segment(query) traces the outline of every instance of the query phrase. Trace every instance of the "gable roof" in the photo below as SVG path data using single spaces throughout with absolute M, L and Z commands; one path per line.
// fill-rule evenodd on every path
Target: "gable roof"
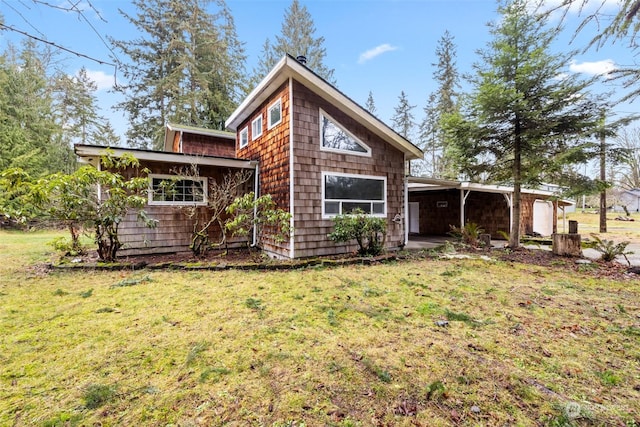
M 164 147 L 164 151 L 171 151 L 175 133 L 187 133 L 208 136 L 212 136 L 224 139 L 229 139 L 235 141 L 236 135 L 232 132 L 217 130 L 185 125 L 180 125 L 167 122 L 165 128 Z
M 301 83 L 316 94 L 342 111 L 346 113 L 360 124 L 379 137 L 399 150 L 406 154 L 407 160 L 423 158 L 423 152 L 419 148 L 385 124 L 380 120 L 294 58 L 287 53 L 275 66 L 271 71 L 245 99 L 231 115 L 225 123 L 226 127 L 235 131 L 277 88 L 290 78 Z

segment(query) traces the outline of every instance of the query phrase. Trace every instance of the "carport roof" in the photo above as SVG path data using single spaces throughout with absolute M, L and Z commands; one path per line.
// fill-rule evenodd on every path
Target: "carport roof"
M 514 188 L 510 186 L 494 185 L 452 180 L 448 180 L 422 177 L 410 177 L 408 179 L 408 191 L 432 191 L 454 189 L 490 193 L 513 194 Z M 563 206 L 574 205 L 575 202 L 568 200 L 559 198 L 558 194 L 550 191 L 534 189 L 522 188 L 521 191 L 524 194 L 529 194 L 538 195 L 547 198 L 558 198 L 558 203 Z

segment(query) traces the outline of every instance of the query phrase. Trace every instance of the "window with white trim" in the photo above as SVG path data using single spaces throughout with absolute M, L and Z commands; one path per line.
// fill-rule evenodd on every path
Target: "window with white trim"
M 244 127 L 246 128 L 242 129 L 239 135 L 239 147 L 242 148 L 246 147 L 248 144 L 248 127 Z
M 262 125 L 263 123 L 262 118 L 262 114 L 255 119 L 253 120 L 251 125 L 252 127 L 252 140 L 254 140 L 260 136 L 262 135 Z
M 268 129 L 270 129 L 282 122 L 282 106 L 281 99 L 279 99 L 268 108 Z
M 330 151 L 345 152 L 350 154 L 371 157 L 371 149 L 367 145 L 345 129 L 324 111 L 320 109 L 320 132 L 321 150 L 326 151 Z
M 150 181 L 149 204 L 154 205 L 205 205 L 207 198 L 207 178 L 203 177 L 195 178 L 186 178 L 169 175 L 159 175 L 149 174 Z
M 336 173 L 322 172 L 323 185 L 322 189 L 323 201 L 323 217 L 329 217 L 341 214 L 348 214 L 359 208 L 367 214 L 383 217 L 386 216 L 386 177 L 342 174 Z

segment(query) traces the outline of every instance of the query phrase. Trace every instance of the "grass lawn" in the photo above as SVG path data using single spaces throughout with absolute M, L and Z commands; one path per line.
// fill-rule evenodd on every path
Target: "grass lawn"
M 378 265 L 304 269 L 285 272 L 245 271 L 47 271 L 38 265 L 52 256 L 46 242 L 61 234 L 52 232 L 25 233 L 0 231 L 0 425 L 32 426 L 128 425 L 233 426 L 631 426 L 640 425 L 640 280 L 611 281 L 580 273 L 525 264 L 467 259 L 444 260 L 433 257 Z

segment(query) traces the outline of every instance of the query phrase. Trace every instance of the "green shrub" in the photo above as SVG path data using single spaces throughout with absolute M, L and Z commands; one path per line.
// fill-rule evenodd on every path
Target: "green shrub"
M 333 219 L 334 223 L 334 231 L 328 235 L 330 239 L 337 242 L 348 242 L 355 239 L 359 247 L 358 253 L 362 256 L 372 255 L 374 256 L 379 254 L 383 251 L 386 232 L 386 219 L 372 216 L 366 214 L 360 209 L 356 209 L 349 214 L 343 215 L 338 215 Z
M 624 241 L 619 243 L 615 243 L 614 241 L 604 239 L 600 239 L 597 235 L 591 233 L 591 235 L 595 242 L 593 249 L 601 253 L 601 259 L 606 262 L 611 262 L 615 260 L 617 256 L 623 256 L 630 266 L 630 261 L 626 256 L 634 253 L 631 251 L 627 251 L 626 249 L 630 242 L 628 241 Z
M 478 247 L 480 244 L 480 235 L 484 233 L 484 229 L 477 224 L 472 222 L 468 222 L 462 227 L 449 226 L 451 230 L 449 234 L 459 239 L 463 243 L 473 247 Z

